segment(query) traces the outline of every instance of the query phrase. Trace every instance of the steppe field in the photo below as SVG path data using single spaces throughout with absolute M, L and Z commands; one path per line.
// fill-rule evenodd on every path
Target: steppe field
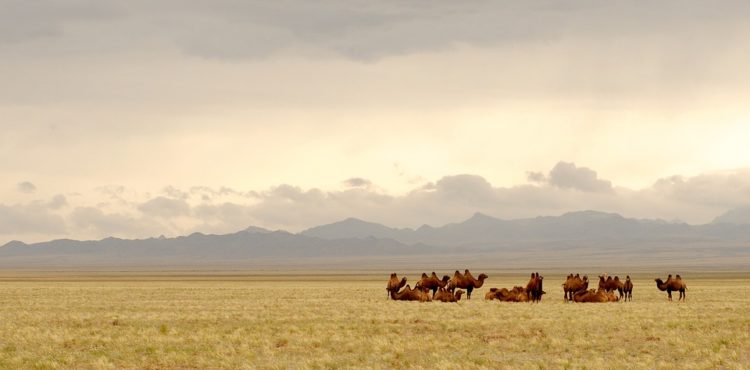
M 475 270 L 490 275 L 483 288 L 474 292 L 472 299 L 453 303 L 398 302 L 387 299 L 385 288 L 388 272 L 322 274 L 313 271 L 284 273 L 266 272 L 253 275 L 246 272 L 194 273 L 7 271 L 0 273 L 0 369 L 105 369 L 109 368 L 148 369 L 420 368 L 431 369 L 479 368 L 588 369 L 630 368 L 669 369 L 750 368 L 750 273 L 681 273 L 688 286 L 687 302 L 667 302 L 666 293 L 657 290 L 653 279 L 667 274 L 635 273 L 632 303 L 580 304 L 562 303 L 563 274 L 544 273 L 546 295 L 540 304 L 484 301 L 484 293 L 490 288 L 526 284 L 527 275 Z M 406 272 L 411 284 L 418 279 L 418 272 Z M 594 276 L 595 272 L 574 271 Z

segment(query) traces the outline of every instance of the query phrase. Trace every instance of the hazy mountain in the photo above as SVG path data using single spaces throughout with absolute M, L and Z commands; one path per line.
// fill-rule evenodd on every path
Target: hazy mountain
M 713 222 L 714 224 L 719 223 L 744 224 L 750 224 L 750 206 L 744 206 L 742 207 L 734 208 L 715 218 Z
M 501 267 L 544 266 L 619 265 L 657 266 L 661 265 L 735 267 L 750 267 L 750 225 L 719 223 L 696 226 L 659 220 L 641 220 L 625 218 L 618 214 L 589 211 L 567 213 L 560 216 L 510 220 L 503 220 L 477 213 L 467 220 L 438 227 L 424 226 L 414 229 L 399 229 L 352 218 L 331 224 L 318 226 L 296 234 L 253 227 L 232 234 L 218 235 L 193 234 L 175 238 L 154 238 L 135 240 L 108 238 L 97 241 L 58 240 L 28 245 L 17 241 L 11 242 L 0 248 L 0 267 L 58 266 L 334 266 L 354 268 L 361 266 L 449 266 L 473 264 Z

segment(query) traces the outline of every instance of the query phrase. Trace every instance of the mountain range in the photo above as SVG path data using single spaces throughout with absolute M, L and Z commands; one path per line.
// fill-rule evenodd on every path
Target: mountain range
M 702 225 L 690 225 L 685 223 L 626 218 L 618 214 L 593 211 L 579 211 L 562 215 L 510 220 L 503 220 L 479 213 L 462 222 L 436 227 L 425 225 L 415 229 L 390 227 L 353 218 L 311 228 L 298 233 L 291 233 L 281 230 L 274 231 L 252 226 L 236 233 L 221 235 L 194 234 L 172 238 L 163 237 L 131 240 L 110 237 L 96 241 L 57 240 L 32 244 L 14 241 L 0 247 L 0 267 L 10 268 L 59 267 L 117 267 L 140 266 L 146 267 L 291 268 L 459 268 L 454 266 L 476 266 L 499 269 L 518 269 L 580 267 L 632 266 L 636 268 L 675 267 L 718 269 L 745 269 L 750 266 L 750 225 L 718 222 Z

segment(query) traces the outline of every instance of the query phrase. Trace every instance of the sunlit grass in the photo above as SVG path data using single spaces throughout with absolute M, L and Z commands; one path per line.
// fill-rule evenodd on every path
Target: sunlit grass
M 666 293 L 656 290 L 652 275 L 636 276 L 633 303 L 583 304 L 563 304 L 561 285 L 563 277 L 545 277 L 546 294 L 541 304 L 496 302 L 481 299 L 488 288 L 525 284 L 526 276 L 491 277 L 470 301 L 455 303 L 394 302 L 386 299 L 385 284 L 387 273 L 377 277 L 353 279 L 299 278 L 279 281 L 227 281 L 76 281 L 0 282 L 0 368 L 340 368 L 345 367 L 490 368 L 745 368 L 750 360 L 750 278 L 703 278 L 682 274 L 688 284 L 687 303 L 667 302 Z

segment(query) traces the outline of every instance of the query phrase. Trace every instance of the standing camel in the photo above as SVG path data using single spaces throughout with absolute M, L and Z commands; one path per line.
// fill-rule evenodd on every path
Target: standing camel
M 434 297 L 439 288 L 445 288 L 450 278 L 447 274 L 443 276 L 442 280 L 438 278 L 435 272 L 432 272 L 431 276 L 429 276 L 425 273 L 422 274 L 421 280 L 416 283 L 415 287 L 422 287 L 431 290 Z
M 660 291 L 667 291 L 668 295 L 668 300 L 672 302 L 672 291 L 677 291 L 680 293 L 678 301 L 682 300 L 684 301 L 686 296 L 685 292 L 687 288 L 680 275 L 676 275 L 676 279 L 673 279 L 671 273 L 668 277 L 666 282 L 663 282 L 660 278 L 656 278 L 655 280 L 657 287 Z
M 543 287 L 543 276 L 540 276 L 538 272 L 534 273 L 531 273 L 531 277 L 527 285 L 526 290 L 528 298 L 533 302 L 540 302 L 543 294 L 544 294 Z
M 626 280 L 623 285 L 624 300 L 627 301 L 632 301 L 632 296 L 633 284 L 629 275 L 627 277 L 626 275 Z
M 582 279 L 578 273 L 574 277 L 571 273 L 567 278 L 565 283 L 562 285 L 564 292 L 564 302 L 573 301 L 573 294 L 578 291 L 584 286 L 584 282 L 588 282 L 588 277 L 584 275 Z
M 456 270 L 453 277 L 450 280 L 447 285 L 447 290 L 453 292 L 457 288 L 466 289 L 467 293 L 467 299 L 470 299 L 472 291 L 482 287 L 484 282 L 488 277 L 486 274 L 482 273 L 475 279 L 472 275 L 468 269 L 466 269 L 463 275 L 460 271 Z

